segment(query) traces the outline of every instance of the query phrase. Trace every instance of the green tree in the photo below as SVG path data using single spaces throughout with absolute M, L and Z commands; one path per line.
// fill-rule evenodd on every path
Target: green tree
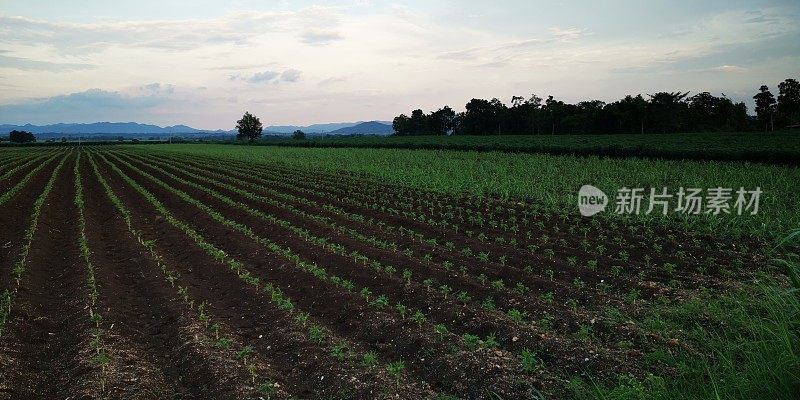
M 9 134 L 9 141 L 17 143 L 23 143 L 34 142 L 36 141 L 35 137 L 32 132 L 12 130 Z
M 455 118 L 455 112 L 448 106 L 444 106 L 443 108 L 431 113 L 428 117 L 429 134 L 440 135 L 446 135 L 449 131 L 453 129 L 453 122 Z
M 652 129 L 657 132 L 666 133 L 677 132 L 681 130 L 686 112 L 687 108 L 687 104 L 685 100 L 689 92 L 659 92 L 652 95 L 647 94 L 650 98 L 647 111 L 648 119 L 652 121 Z
M 777 99 L 777 106 L 778 110 L 788 121 L 790 125 L 796 124 L 800 115 L 800 83 L 794 79 L 787 79 L 779 84 L 779 95 Z
M 236 128 L 238 132 L 237 139 L 247 139 L 251 142 L 260 137 L 262 133 L 262 124 L 259 119 L 259 118 L 246 111 L 241 120 L 240 118 L 237 122 Z
M 392 127 L 396 135 L 407 135 L 411 134 L 411 129 L 410 118 L 404 114 L 401 114 L 393 119 Z
M 306 139 L 305 133 L 301 130 L 295 130 L 292 135 L 292 138 L 296 140 L 302 140 Z
M 765 130 L 774 130 L 774 119 L 773 115 L 776 108 L 776 101 L 772 93 L 771 93 L 766 85 L 762 85 L 759 90 L 759 93 L 752 97 L 755 101 L 755 111 L 759 119 L 765 126 Z

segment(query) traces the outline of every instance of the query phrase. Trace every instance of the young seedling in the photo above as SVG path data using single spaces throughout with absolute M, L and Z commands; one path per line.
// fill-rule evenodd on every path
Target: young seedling
M 405 363 L 401 360 L 387 364 L 386 368 L 388 373 L 395 378 L 396 384 L 399 385 L 400 379 L 405 368 Z
M 402 273 L 403 279 L 405 279 L 409 285 L 412 277 L 412 271 L 408 269 L 404 269 Z
M 487 336 L 484 340 L 484 345 L 488 348 L 495 348 L 499 347 L 499 344 L 496 339 L 496 335 L 497 334 L 493 333 Z
M 347 344 L 343 341 L 338 343 L 331 348 L 331 354 L 333 358 L 341 362 L 344 361 L 347 356 L 348 350 Z
M 408 307 L 400 303 L 398 303 L 394 306 L 399 315 L 400 313 L 401 318 L 405 319 L 406 314 L 408 311 Z
M 492 311 L 496 310 L 496 306 L 492 297 L 487 296 L 483 301 L 482 303 L 482 307 L 487 310 Z
M 527 316 L 527 312 L 516 310 L 518 309 L 510 309 L 507 313 L 508 318 L 512 320 L 513 321 L 517 321 L 517 322 L 521 321 Z
M 309 336 L 311 340 L 319 345 L 322 345 L 326 339 L 326 335 L 322 328 L 316 325 L 312 325 L 309 329 Z
M 542 362 L 537 358 L 536 353 L 527 349 L 523 349 L 520 355 L 520 360 L 522 365 L 523 371 L 530 373 L 533 372 L 542 367 Z
M 245 364 L 247 364 L 247 360 L 249 356 L 253 353 L 254 349 L 249 345 L 245 345 L 238 353 L 237 351 L 236 357 L 238 360 L 242 360 Z
M 305 327 L 308 319 L 309 318 L 309 314 L 302 312 L 298 312 L 294 317 L 295 321 L 297 322 L 304 327 Z
M 362 363 L 364 366 L 369 367 L 373 366 L 377 364 L 378 357 L 376 352 L 374 351 L 368 351 L 363 354 Z
M 411 320 L 417 323 L 421 326 L 426 322 L 427 322 L 427 318 L 424 313 L 423 313 L 419 310 L 417 310 L 411 318 Z
M 274 394 L 276 385 L 272 382 L 265 382 L 258 387 L 260 393 L 266 397 L 266 400 L 269 400 L 273 394 Z
M 388 306 L 389 306 L 389 302 L 388 298 L 384 295 L 380 295 L 374 300 L 370 303 L 370 304 L 381 310 Z
M 468 334 L 463 334 L 462 338 L 466 347 L 471 350 L 474 350 L 480 347 L 481 342 L 480 338 L 476 335 Z

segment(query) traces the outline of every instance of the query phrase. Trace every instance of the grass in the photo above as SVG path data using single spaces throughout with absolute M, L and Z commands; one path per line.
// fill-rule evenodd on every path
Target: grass
M 591 379 L 576 377 L 570 383 L 572 394 L 578 399 L 628 400 L 641 399 L 795 399 L 800 391 L 800 284 L 786 285 L 785 279 L 765 275 L 739 291 L 722 295 L 709 292 L 679 305 L 663 305 L 646 310 L 636 321 L 659 331 L 666 337 L 675 338 L 690 349 L 645 354 L 644 359 L 654 369 L 668 367 L 675 371 L 674 375 L 651 376 L 638 379 L 631 376 L 620 376 L 616 385 L 603 385 Z M 796 255 L 789 255 L 778 262 L 798 274 L 798 259 Z M 704 323 L 698 324 L 698 315 Z
M 521 199 L 547 211 L 576 213 L 577 191 L 584 184 L 594 185 L 608 194 L 612 203 L 616 191 L 622 187 L 668 187 L 673 194 L 681 187 L 713 188 L 722 187 L 754 189 L 759 186 L 763 191 L 759 213 L 755 215 L 685 216 L 673 213 L 665 217 L 656 214 L 633 216 L 639 222 L 662 222 L 719 235 L 755 236 L 767 239 L 778 239 L 773 232 L 783 232 L 800 225 L 800 196 L 795 195 L 800 189 L 800 167 L 765 165 L 742 162 L 725 162 L 625 159 L 534 154 L 511 154 L 499 152 L 475 152 L 444 150 L 410 150 L 333 148 L 327 149 L 282 147 L 177 144 L 173 145 L 129 146 L 132 151 L 169 151 L 262 163 L 278 163 L 290 166 L 330 172 L 341 171 L 367 175 L 382 181 L 454 194 L 469 193 L 474 195 Z

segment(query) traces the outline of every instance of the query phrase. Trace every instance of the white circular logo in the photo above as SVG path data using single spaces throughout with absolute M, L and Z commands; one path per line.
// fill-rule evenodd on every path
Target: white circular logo
M 591 216 L 600 212 L 604 211 L 608 202 L 608 198 L 603 191 L 591 185 L 584 185 L 579 189 L 578 198 L 578 207 L 582 216 Z

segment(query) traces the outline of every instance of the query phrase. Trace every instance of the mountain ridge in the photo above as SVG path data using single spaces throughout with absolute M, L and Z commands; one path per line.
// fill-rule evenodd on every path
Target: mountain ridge
M 22 130 L 31 132 L 35 134 L 94 135 L 92 134 L 119 135 L 132 134 L 136 135 L 159 134 L 163 135 L 186 134 L 212 134 L 229 135 L 236 134 L 235 129 L 227 130 L 219 129 L 215 130 L 194 128 L 187 125 L 179 124 L 161 127 L 157 125 L 132 122 L 96 122 L 92 123 L 60 123 L 41 125 L 26 124 L 22 125 L 8 124 L 0 124 L 0 134 L 5 134 L 13 130 Z M 339 130 L 356 126 L 360 124 L 375 122 L 390 126 L 385 122 L 371 121 L 367 122 L 360 121 L 356 122 L 324 123 L 305 126 L 285 125 L 265 126 L 264 134 L 290 134 L 298 129 L 308 133 L 333 133 Z

